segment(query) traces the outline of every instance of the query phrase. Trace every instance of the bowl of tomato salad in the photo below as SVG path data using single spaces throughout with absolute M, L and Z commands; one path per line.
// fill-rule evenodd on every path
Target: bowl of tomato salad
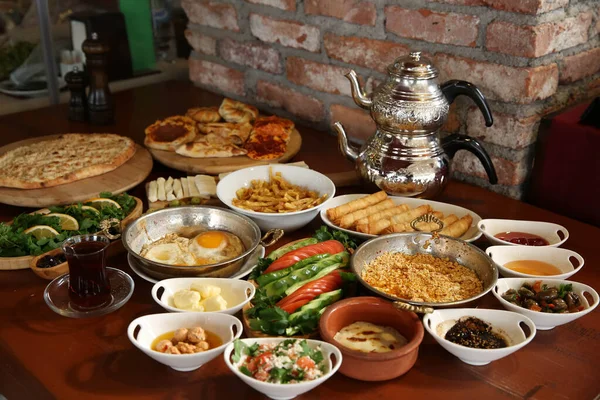
M 339 368 L 342 362 L 342 355 L 338 348 L 326 342 L 308 339 L 264 338 L 260 339 L 239 339 L 227 346 L 224 353 L 224 358 L 227 365 L 232 372 L 252 388 L 274 399 L 290 399 L 313 389 L 331 377 Z

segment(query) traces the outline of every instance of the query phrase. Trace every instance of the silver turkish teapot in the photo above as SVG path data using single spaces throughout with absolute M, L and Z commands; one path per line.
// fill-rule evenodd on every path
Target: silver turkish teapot
M 475 154 L 482 163 L 492 184 L 498 183 L 495 169 L 488 154 L 477 140 L 464 135 L 453 134 L 441 140 L 437 133 L 447 119 L 450 104 L 459 95 L 466 95 L 472 98 L 483 114 L 487 127 L 493 124 L 492 114 L 485 98 L 479 89 L 469 82 L 454 80 L 448 81 L 440 86 L 437 79 L 438 71 L 429 60 L 421 56 L 421 52 L 411 52 L 409 56 L 397 58 L 388 68 L 388 79 L 376 88 L 370 98 L 363 93 L 354 70 L 345 75 L 351 82 L 353 100 L 361 107 L 369 111 L 377 126 L 376 132 L 367 140 L 358 153 L 348 143 L 347 136 L 340 122 L 335 122 L 334 127 L 337 132 L 340 149 L 351 161 L 355 161 L 357 172 L 363 181 L 385 191 L 390 195 L 431 198 L 441 193 L 448 181 L 450 172 L 450 160 L 458 150 L 465 149 Z

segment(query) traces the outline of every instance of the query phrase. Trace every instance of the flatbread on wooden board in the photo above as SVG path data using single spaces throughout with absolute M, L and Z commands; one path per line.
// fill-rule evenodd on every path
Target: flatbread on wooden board
M 235 145 L 230 141 L 225 138 L 212 134 L 197 137 L 194 142 L 187 143 L 179 147 L 176 151 L 176 153 L 186 157 L 197 158 L 220 157 L 220 158 L 227 157 L 237 156 L 246 154 L 246 150 Z
M 25 189 L 31 189 L 51 187 L 69 183 L 106 173 L 117 168 L 126 162 L 135 154 L 136 148 L 135 143 L 129 138 L 113 134 L 79 134 L 75 133 L 62 135 L 57 138 L 22 146 L 7 152 L 0 157 L 0 186 Z
M 191 118 L 184 116 L 173 116 L 156 122 L 145 129 L 145 138 L 144 143 L 147 147 L 160 150 L 174 151 L 181 145 L 192 141 L 196 137 L 197 131 L 196 122 Z

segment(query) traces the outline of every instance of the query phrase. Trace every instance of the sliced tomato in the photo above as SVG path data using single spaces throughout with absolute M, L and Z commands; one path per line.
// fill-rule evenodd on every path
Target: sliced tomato
M 295 311 L 299 309 L 306 304 L 312 300 L 307 298 L 308 299 L 305 299 L 299 300 L 295 302 L 289 303 L 280 307 L 282 309 L 287 312 L 291 314 L 295 312 Z
M 330 240 L 322 242 L 316 244 L 303 247 L 285 254 L 281 257 L 273 262 L 263 273 L 269 273 L 292 266 L 293 264 L 306 258 L 325 253 L 334 254 L 344 251 L 344 247 L 342 243 L 336 240 Z
M 296 363 L 299 367 L 306 370 L 307 369 L 313 368 L 315 367 L 315 363 L 311 358 L 307 356 L 303 356 L 298 359 Z
M 277 306 L 291 313 L 321 294 L 335 290 L 342 286 L 342 279 L 338 270 L 335 270 L 319 279 L 308 283 L 290 295 L 286 297 L 276 304 Z M 303 303 L 298 307 L 294 308 L 298 303 Z M 288 311 L 289 309 L 293 309 L 293 311 Z

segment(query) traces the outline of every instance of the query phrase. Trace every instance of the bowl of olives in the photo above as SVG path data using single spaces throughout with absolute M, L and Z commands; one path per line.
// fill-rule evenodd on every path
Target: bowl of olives
M 587 285 L 572 281 L 553 279 L 502 278 L 498 280 L 492 291 L 493 294 L 507 310 L 522 314 L 530 318 L 535 323 L 537 330 L 547 330 L 573 321 L 587 314 L 597 307 L 599 302 L 599 297 L 597 292 Z
M 69 272 L 68 264 L 65 256 L 61 248 L 57 248 L 37 256 L 31 260 L 30 267 L 36 275 L 44 279 L 52 280 L 59 276 L 63 275 Z

